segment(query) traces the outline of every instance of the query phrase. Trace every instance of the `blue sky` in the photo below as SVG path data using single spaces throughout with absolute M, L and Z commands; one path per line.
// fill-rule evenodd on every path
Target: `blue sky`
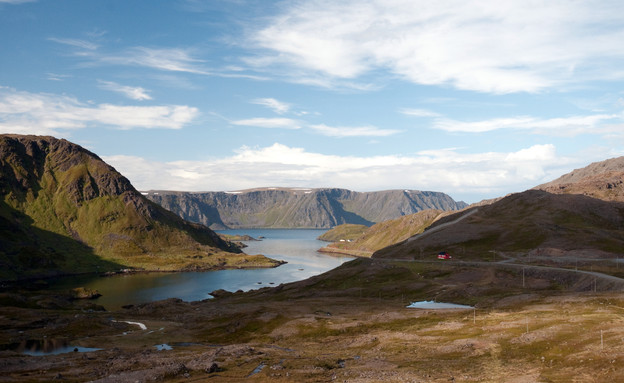
M 624 155 L 624 3 L 620 1 L 430 1 L 406 0 L 310 1 L 212 0 L 132 1 L 0 0 L 0 133 L 51 135 L 69 140 L 90 149 L 126 176 L 139 190 L 160 189 L 196 191 L 236 190 L 267 186 L 302 187 L 338 187 L 361 191 L 408 189 L 443 191 L 457 200 L 472 202 L 522 191 L 594 162 Z

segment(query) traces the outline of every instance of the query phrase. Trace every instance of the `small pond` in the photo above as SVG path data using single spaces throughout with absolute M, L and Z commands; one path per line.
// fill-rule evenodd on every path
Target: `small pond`
M 449 303 L 438 302 L 432 301 L 421 301 L 417 302 L 414 302 L 405 307 L 409 308 L 430 309 L 473 309 L 473 307 L 465 305 Z

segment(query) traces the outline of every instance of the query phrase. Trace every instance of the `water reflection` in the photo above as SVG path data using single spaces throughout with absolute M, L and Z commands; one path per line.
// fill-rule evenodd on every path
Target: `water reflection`
M 262 254 L 275 259 L 284 260 L 288 263 L 276 268 L 245 270 L 223 270 L 204 272 L 164 273 L 148 273 L 116 276 L 96 279 L 78 278 L 69 279 L 58 284 L 53 288 L 64 289 L 81 286 L 97 290 L 103 295 L 95 301 L 109 310 L 117 309 L 125 305 L 141 303 L 170 298 L 180 298 L 186 301 L 193 301 L 211 298 L 210 292 L 220 289 L 231 291 L 243 290 L 244 291 L 306 279 L 332 269 L 352 258 L 348 257 L 337 257 L 325 255 L 316 251 L 326 243 L 315 239 L 326 230 L 257 230 L 235 230 L 225 231 L 229 234 L 248 234 L 255 238 L 264 237 L 263 241 L 248 241 L 244 252 L 251 254 Z
M 9 348 L 14 351 L 24 354 L 34 356 L 53 355 L 72 352 L 88 352 L 100 350 L 99 348 L 89 348 L 77 346 L 72 346 L 68 344 L 67 340 L 61 339 L 50 339 L 36 340 L 30 339 L 32 340 L 25 340 L 19 343 L 12 344 Z

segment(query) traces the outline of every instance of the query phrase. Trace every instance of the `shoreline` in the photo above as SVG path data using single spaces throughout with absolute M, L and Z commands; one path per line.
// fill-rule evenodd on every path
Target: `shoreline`
M 158 269 L 138 269 L 128 268 L 119 270 L 107 271 L 98 271 L 70 273 L 61 272 L 53 275 L 46 275 L 46 274 L 30 276 L 23 278 L 11 280 L 0 280 L 0 291 L 10 290 L 19 287 L 18 285 L 30 282 L 42 282 L 47 283 L 47 281 L 59 278 L 63 278 L 83 276 L 104 277 L 110 277 L 120 275 L 125 275 L 155 273 L 171 273 L 194 272 L 205 272 L 222 270 L 269 269 L 278 267 L 288 263 L 287 261 L 264 257 L 275 262 L 270 265 L 258 265 L 249 267 L 245 267 L 240 265 L 230 267 L 221 265 L 217 265 L 207 268 L 166 270 Z

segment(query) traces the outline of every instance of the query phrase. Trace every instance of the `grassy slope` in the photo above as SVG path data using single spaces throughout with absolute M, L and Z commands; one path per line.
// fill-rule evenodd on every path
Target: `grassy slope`
M 323 241 L 330 242 L 337 242 L 341 240 L 354 240 L 363 234 L 369 227 L 364 225 L 350 224 L 343 224 L 333 228 L 321 235 L 318 239 Z
M 405 240 L 410 237 L 423 231 L 445 212 L 437 210 L 426 210 L 421 212 L 406 216 L 396 219 L 382 222 L 372 226 L 361 235 L 351 242 L 335 242 L 321 249 L 322 252 L 347 254 L 357 256 L 369 257 L 376 251 Z

